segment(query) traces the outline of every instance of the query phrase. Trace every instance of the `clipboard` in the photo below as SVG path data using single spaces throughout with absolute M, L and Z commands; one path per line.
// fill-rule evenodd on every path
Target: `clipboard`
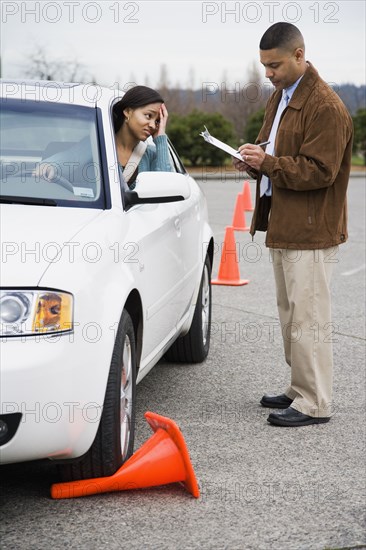
M 209 132 L 206 126 L 204 126 L 205 130 L 205 131 L 201 132 L 199 135 L 203 137 L 205 141 L 224 151 L 235 158 L 239 160 L 244 161 L 243 160 L 241 156 L 234 148 L 212 136 Z

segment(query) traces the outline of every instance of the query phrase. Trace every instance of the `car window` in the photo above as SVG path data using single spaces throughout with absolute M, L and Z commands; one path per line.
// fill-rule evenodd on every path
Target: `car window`
M 186 171 L 174 147 L 170 140 L 168 140 L 170 158 L 172 167 L 174 172 L 185 174 L 187 172 Z
M 10 99 L 2 99 L 0 115 L 0 193 L 2 197 L 20 197 L 32 199 L 48 199 L 61 206 L 72 206 L 102 208 L 104 203 L 97 130 L 96 112 L 94 108 L 48 102 Z M 44 178 L 40 168 L 41 164 L 51 167 Z

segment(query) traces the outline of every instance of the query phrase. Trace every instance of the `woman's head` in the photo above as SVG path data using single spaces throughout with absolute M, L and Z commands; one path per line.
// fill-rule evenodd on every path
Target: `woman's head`
M 114 106 L 113 113 L 115 132 L 118 132 L 124 122 L 134 110 L 142 108 L 151 105 L 164 103 L 164 101 L 160 94 L 155 90 L 145 86 L 135 86 L 127 91 L 121 100 Z

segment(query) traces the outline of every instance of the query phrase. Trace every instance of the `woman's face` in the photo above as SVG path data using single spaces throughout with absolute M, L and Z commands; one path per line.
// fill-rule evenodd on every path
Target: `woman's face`
M 136 139 L 144 141 L 158 130 L 160 116 L 161 102 L 153 103 L 135 109 L 129 108 L 124 111 L 126 126 Z

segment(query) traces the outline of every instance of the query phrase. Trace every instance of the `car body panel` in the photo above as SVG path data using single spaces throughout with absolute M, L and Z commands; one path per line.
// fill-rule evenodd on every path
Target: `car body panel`
M 209 224 L 206 202 L 201 190 L 192 177 L 181 174 L 182 200 L 135 205 L 124 210 L 123 187 L 118 171 L 110 106 L 123 92 L 90 86 L 2 82 L 3 93 L 14 99 L 38 93 L 40 101 L 50 101 L 49 95 L 54 91 L 54 102 L 91 107 L 100 111 L 98 127 L 105 187 L 111 204 L 102 210 L 85 207 L 41 206 L 18 204 L 1 204 L 2 249 L 1 288 L 27 289 L 31 288 L 50 289 L 71 293 L 74 299 L 74 329 L 66 334 L 22 336 L 9 336 L 2 339 L 1 364 L 1 415 L 22 412 L 22 419 L 14 438 L 0 447 L 0 462 L 7 463 L 44 458 L 62 459 L 79 457 L 89 449 L 95 437 L 101 414 L 117 328 L 124 308 L 132 294 L 138 296 L 141 303 L 141 336 L 137 383 L 145 376 L 178 336 L 186 333 L 191 324 L 207 249 L 213 238 Z M 172 172 L 153 174 L 156 188 L 168 187 Z M 139 174 L 135 190 L 142 189 L 153 173 Z
M 77 233 L 81 230 L 99 215 L 101 211 L 90 209 L 75 209 L 71 208 L 67 210 L 44 206 L 33 206 L 18 204 L 0 204 L 0 228 L 2 245 L 1 254 L 2 263 L 1 276 L 1 286 L 37 286 L 43 274 L 51 263 L 58 263 L 61 256 L 65 254 L 72 259 L 74 245 L 72 244 L 76 238 Z

